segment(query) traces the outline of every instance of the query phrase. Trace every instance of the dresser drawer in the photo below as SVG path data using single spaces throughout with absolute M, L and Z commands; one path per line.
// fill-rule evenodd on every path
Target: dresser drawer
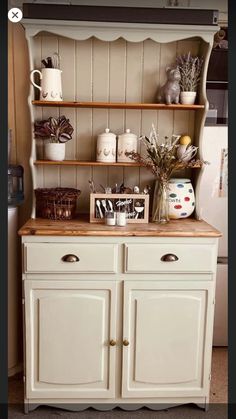
M 214 272 L 216 263 L 216 249 L 215 245 L 203 244 L 125 244 L 125 272 L 130 273 L 137 273 L 174 272 L 178 273 L 185 272 Z
M 73 273 L 77 272 L 82 273 L 102 273 L 100 272 L 115 273 L 117 270 L 117 244 L 88 244 L 80 243 L 76 244 L 64 243 L 26 243 L 24 246 L 24 271 L 33 273 L 38 272 L 69 272 Z

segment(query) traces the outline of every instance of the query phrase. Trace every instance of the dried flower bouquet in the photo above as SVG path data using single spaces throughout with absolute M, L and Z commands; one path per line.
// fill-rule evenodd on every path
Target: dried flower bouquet
M 179 146 L 178 141 L 181 136 L 172 135 L 172 138 L 165 137 L 165 141 L 160 143 L 158 137 L 156 130 L 153 123 L 149 138 L 145 136 L 140 137 L 141 141 L 145 144 L 146 150 L 146 154 L 143 158 L 140 153 L 130 152 L 126 153 L 131 159 L 142 164 L 144 166 L 154 174 L 158 182 L 156 182 L 153 200 L 153 206 L 152 221 L 161 223 L 165 223 L 169 221 L 168 181 L 175 170 L 182 168 L 190 168 L 197 164 L 201 166 L 206 162 L 199 159 L 191 159 L 191 161 L 186 161 L 189 155 L 188 147 L 179 159 L 177 155 L 177 150 Z M 195 151 L 192 157 L 196 154 L 198 148 L 196 147 Z
M 172 138 L 165 137 L 165 141 L 160 143 L 156 129 L 152 123 L 152 127 L 149 138 L 146 136 L 141 136 L 140 139 L 145 145 L 147 154 L 143 156 L 139 153 L 131 152 L 125 153 L 133 160 L 140 163 L 153 173 L 158 180 L 162 182 L 168 182 L 174 170 L 182 168 L 190 168 L 197 164 L 197 165 L 201 166 L 207 162 L 203 161 L 199 159 L 191 159 L 191 161 L 184 161 L 188 155 L 188 149 L 186 149 L 186 152 L 182 154 L 181 158 L 178 158 L 177 154 L 177 150 L 179 146 L 178 141 L 180 137 L 176 135 L 172 135 Z

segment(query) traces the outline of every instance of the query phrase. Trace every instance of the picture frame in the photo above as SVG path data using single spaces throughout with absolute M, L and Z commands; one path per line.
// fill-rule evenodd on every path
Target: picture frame
M 105 219 L 105 214 L 106 210 L 111 211 L 117 212 L 126 210 L 127 214 L 126 219 L 127 223 L 149 223 L 149 194 L 120 194 L 90 193 L 90 223 L 103 223 Z

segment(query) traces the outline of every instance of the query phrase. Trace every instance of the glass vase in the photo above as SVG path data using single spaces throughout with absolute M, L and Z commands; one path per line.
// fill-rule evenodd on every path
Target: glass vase
M 152 215 L 152 222 L 159 223 L 163 224 L 169 222 L 169 210 L 168 189 L 168 182 L 163 182 L 159 180 L 156 180 L 155 185 L 153 198 Z

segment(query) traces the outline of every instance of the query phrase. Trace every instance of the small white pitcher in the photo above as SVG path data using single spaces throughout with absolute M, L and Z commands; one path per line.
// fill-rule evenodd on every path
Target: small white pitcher
M 63 100 L 62 95 L 62 90 L 61 75 L 62 71 L 58 69 L 52 68 L 43 68 L 41 71 L 37 70 L 33 70 L 30 74 L 30 80 L 33 85 L 38 89 L 40 90 L 40 100 L 51 101 L 61 101 Z M 40 74 L 41 86 L 37 85 L 34 81 L 34 74 L 36 73 Z

